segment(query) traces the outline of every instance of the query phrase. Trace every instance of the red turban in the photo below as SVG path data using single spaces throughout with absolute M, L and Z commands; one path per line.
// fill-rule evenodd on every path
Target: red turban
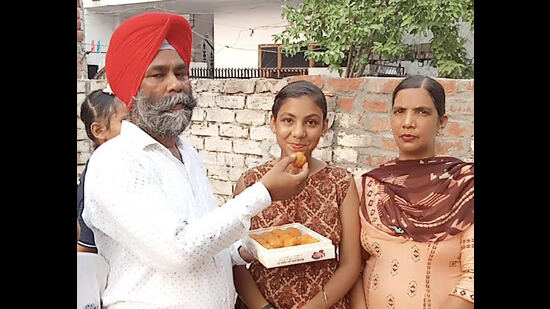
M 189 22 L 182 16 L 169 13 L 149 12 L 134 16 L 124 21 L 114 32 L 111 38 L 106 56 L 105 69 L 108 82 L 114 94 L 124 102 L 129 111 L 132 105 L 132 99 L 138 92 L 147 68 L 156 56 L 163 41 L 166 40 L 174 47 L 189 69 L 191 57 L 192 32 Z

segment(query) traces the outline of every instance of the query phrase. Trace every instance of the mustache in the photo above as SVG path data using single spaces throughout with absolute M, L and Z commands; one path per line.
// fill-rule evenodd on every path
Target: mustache
M 197 103 L 196 99 L 191 94 L 181 93 L 174 93 L 165 96 L 155 102 L 153 98 L 139 94 L 135 97 L 131 112 L 131 116 L 135 121 L 138 126 L 151 135 L 161 137 L 170 137 L 178 135 L 190 124 L 193 110 Z M 183 109 L 172 110 L 178 103 L 183 105 Z
M 151 108 L 160 112 L 169 112 L 178 104 L 182 104 L 184 109 L 191 110 L 197 105 L 197 101 L 192 95 L 181 92 L 179 93 L 175 93 L 165 96 L 159 100 L 156 104 L 151 104 L 150 108 Z

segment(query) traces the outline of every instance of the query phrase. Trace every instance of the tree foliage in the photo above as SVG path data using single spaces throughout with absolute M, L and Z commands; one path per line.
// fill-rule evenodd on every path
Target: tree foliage
M 400 59 L 413 60 L 414 53 L 411 46 L 403 43 L 404 34 L 427 37 L 430 32 L 434 37 L 430 40 L 433 54 L 431 66 L 438 68 L 439 77 L 464 78 L 473 78 L 473 59 L 466 59 L 465 39 L 459 36 L 460 23 L 469 23 L 472 30 L 474 25 L 473 0 L 304 0 L 296 8 L 288 4 L 283 5 L 283 17 L 288 21 L 288 25 L 281 34 L 274 36 L 275 41 L 282 44 L 284 53 L 293 57 L 298 51 L 306 49 L 305 58 L 328 64 L 329 70 L 343 72 L 342 65 L 346 67 L 348 77 L 362 76 L 374 52 L 390 62 Z M 322 46 L 311 50 L 311 46 Z

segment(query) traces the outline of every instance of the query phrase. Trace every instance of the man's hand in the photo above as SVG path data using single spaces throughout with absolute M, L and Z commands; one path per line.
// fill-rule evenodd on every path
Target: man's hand
M 286 170 L 293 170 L 289 166 L 295 161 L 296 157 L 294 154 L 283 158 L 273 166 L 273 168 L 264 175 L 260 180 L 263 183 L 270 193 L 272 201 L 283 200 L 287 199 L 295 195 L 301 191 L 305 185 L 306 180 L 309 172 L 308 163 L 305 163 L 301 168 L 297 174 L 290 173 Z

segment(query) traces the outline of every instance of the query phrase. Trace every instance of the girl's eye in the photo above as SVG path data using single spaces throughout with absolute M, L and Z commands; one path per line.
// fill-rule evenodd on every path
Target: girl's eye
M 289 118 L 285 118 L 287 119 L 283 119 L 283 122 L 290 123 L 292 123 L 293 120 Z
M 393 114 L 399 114 L 403 113 L 403 109 L 395 109 L 394 111 L 393 109 Z
M 311 120 L 307 121 L 307 124 L 311 126 L 316 126 L 317 124 L 318 123 L 314 120 Z

